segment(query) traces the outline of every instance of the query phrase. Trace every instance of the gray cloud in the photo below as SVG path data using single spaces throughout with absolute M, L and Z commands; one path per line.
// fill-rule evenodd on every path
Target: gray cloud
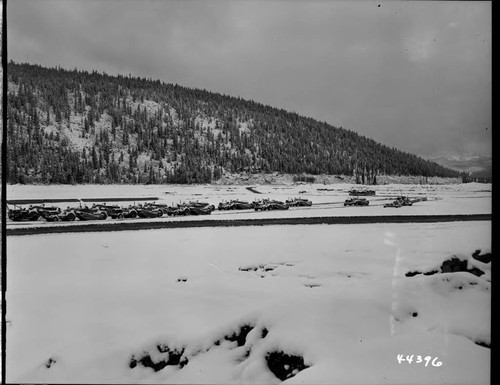
M 491 4 L 487 2 L 466 2 L 272 1 L 244 0 L 240 1 L 66 0 L 17 0 L 8 3 L 8 56 L 15 61 L 62 67 L 104 71 L 110 74 L 132 74 L 243 97 L 293 111 L 353 130 L 388 145 L 425 156 L 441 154 L 491 154 Z

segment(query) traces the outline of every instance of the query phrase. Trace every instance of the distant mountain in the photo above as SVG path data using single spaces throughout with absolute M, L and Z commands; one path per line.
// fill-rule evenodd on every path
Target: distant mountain
M 461 156 L 441 156 L 429 158 L 432 161 L 442 165 L 442 166 L 465 173 L 470 174 L 474 178 L 492 179 L 492 156 L 471 156 L 463 155 Z
M 457 177 L 460 173 L 438 164 L 378 143 L 349 130 L 251 101 L 198 89 L 192 89 L 155 80 L 128 76 L 110 76 L 102 73 L 52 68 L 9 62 L 8 66 L 7 183 L 207 183 L 219 179 L 223 174 L 240 172 L 261 173 L 277 172 L 294 175 L 319 174 L 353 176 L 360 183 L 374 183 L 379 175 L 397 175 Z

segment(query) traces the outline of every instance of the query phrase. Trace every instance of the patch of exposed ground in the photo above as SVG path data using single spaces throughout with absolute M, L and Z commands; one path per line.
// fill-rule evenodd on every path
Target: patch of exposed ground
M 467 272 L 476 276 L 479 277 L 485 274 L 484 271 L 475 266 L 469 266 L 470 264 L 468 259 L 461 259 L 455 256 L 451 257 L 451 258 L 444 261 L 438 269 L 434 268 L 429 270 L 421 271 L 416 270 L 407 272 L 405 275 L 407 277 L 412 277 L 419 274 L 430 275 L 445 273 Z M 476 260 L 486 264 L 490 263 L 492 258 L 491 253 L 480 254 L 481 250 L 477 250 L 472 254 L 472 258 Z
M 281 380 L 284 381 L 294 376 L 301 371 L 309 367 L 304 363 L 304 359 L 300 356 L 287 354 L 282 351 L 274 351 L 266 354 L 266 361 L 269 368 L 273 374 Z
M 128 363 L 129 368 L 132 370 L 139 366 L 152 369 L 155 372 L 159 372 L 169 366 L 181 370 L 187 365 L 196 357 L 204 354 L 213 349 L 230 349 L 230 350 L 241 349 L 235 361 L 239 364 L 256 355 L 263 355 L 262 359 L 266 362 L 268 368 L 277 378 L 283 381 L 290 378 L 294 377 L 297 373 L 310 367 L 304 363 L 304 358 L 300 355 L 288 353 L 281 350 L 276 350 L 266 351 L 253 349 L 255 345 L 266 338 L 270 332 L 267 327 L 259 326 L 251 322 L 246 322 L 233 329 L 228 331 L 221 336 L 212 340 L 211 344 L 202 348 L 198 346 L 180 345 L 172 345 L 165 341 L 159 342 L 141 351 L 132 355 Z M 249 339 L 249 334 L 253 332 L 255 333 L 251 339 Z
M 281 262 L 279 263 L 259 264 L 255 264 L 243 266 L 239 267 L 239 271 L 247 272 L 251 272 L 256 274 L 263 278 L 269 275 L 275 276 L 277 273 L 273 271 L 281 266 L 291 267 L 295 265 L 293 263 L 285 262 Z

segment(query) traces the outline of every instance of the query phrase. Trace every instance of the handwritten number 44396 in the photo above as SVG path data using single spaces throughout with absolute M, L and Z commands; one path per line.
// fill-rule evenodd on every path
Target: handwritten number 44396
M 430 364 L 435 367 L 439 367 L 443 365 L 442 361 L 438 361 L 438 357 L 432 358 L 434 357 L 428 356 L 423 357 L 419 355 L 413 356 L 415 355 L 408 355 L 404 356 L 403 354 L 398 354 L 397 356 L 397 360 L 399 364 L 406 362 L 409 364 L 413 363 L 413 362 L 417 364 L 423 363 L 426 367 Z

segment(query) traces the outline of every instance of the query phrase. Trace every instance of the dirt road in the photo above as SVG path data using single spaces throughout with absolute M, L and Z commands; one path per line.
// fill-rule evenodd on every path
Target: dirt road
M 370 216 L 339 216 L 317 217 L 275 218 L 217 219 L 185 220 L 179 221 L 175 220 L 155 221 L 143 220 L 130 222 L 124 221 L 103 222 L 103 221 L 63 223 L 49 226 L 36 226 L 12 228 L 6 228 L 6 235 L 26 235 L 76 232 L 91 232 L 137 230 L 176 228 L 219 227 L 248 226 L 285 225 L 324 224 L 353 224 L 386 223 L 422 223 L 468 221 L 491 221 L 492 214 L 465 214 L 463 215 L 392 215 Z

